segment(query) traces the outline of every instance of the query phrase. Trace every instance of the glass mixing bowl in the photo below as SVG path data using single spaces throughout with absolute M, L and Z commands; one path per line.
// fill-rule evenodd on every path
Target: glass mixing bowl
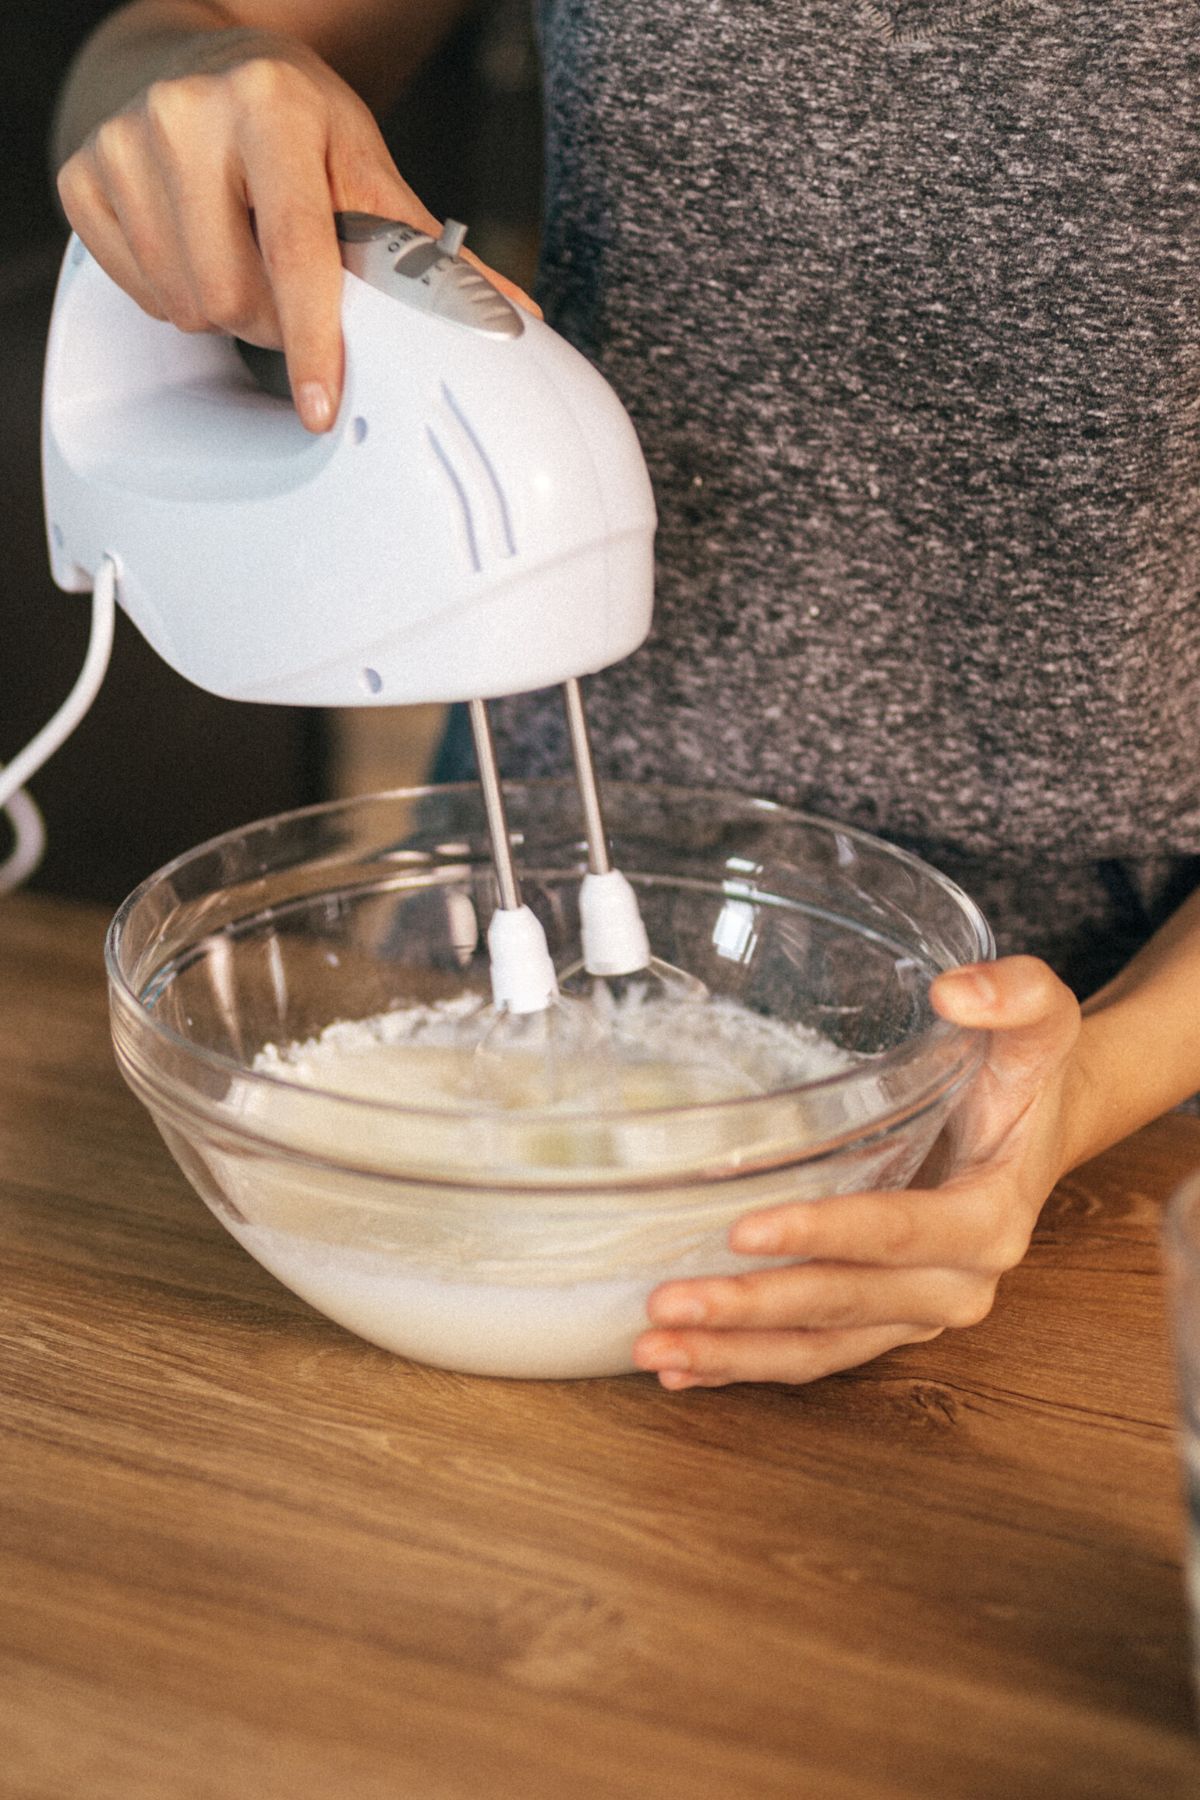
M 636 886 L 654 951 L 752 1012 L 815 1029 L 842 1054 L 840 1071 L 773 1092 L 644 1110 L 504 1111 L 471 1102 L 431 1105 L 402 1090 L 385 1103 L 301 1085 L 268 1048 L 311 1039 L 331 1024 L 489 990 L 483 938 L 495 898 L 482 801 L 473 784 L 407 791 L 314 807 L 247 826 L 188 852 L 141 884 L 115 915 L 106 946 L 117 1061 L 189 1180 L 230 1233 L 266 1268 L 327 1316 L 387 1349 L 444 1367 L 494 1375 L 570 1377 L 629 1371 L 649 1291 L 664 1278 L 766 1266 L 727 1249 L 729 1224 L 751 1208 L 909 1182 L 983 1057 L 983 1039 L 935 1017 L 928 984 L 939 971 L 995 953 L 989 928 L 971 899 L 927 865 L 871 836 L 758 800 L 725 793 L 610 784 L 604 796 L 616 863 Z M 525 898 L 541 918 L 560 969 L 579 959 L 578 892 L 586 861 L 574 784 L 554 781 L 506 787 Z

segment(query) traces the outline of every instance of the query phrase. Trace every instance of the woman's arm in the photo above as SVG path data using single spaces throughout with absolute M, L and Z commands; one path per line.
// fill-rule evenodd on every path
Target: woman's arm
M 285 348 L 296 407 L 309 429 L 326 430 L 336 415 L 342 384 L 340 305 L 342 270 L 332 217 L 335 210 L 360 210 L 394 217 L 436 234 L 440 226 L 396 170 L 368 105 L 345 77 L 358 80 L 379 104 L 393 97 L 469 0 L 142 0 L 135 0 L 104 23 L 82 49 L 65 83 L 56 125 L 60 195 L 69 221 L 107 273 L 150 313 L 187 331 L 222 330 L 265 346 Z M 528 298 L 490 269 L 482 270 L 497 286 L 528 307 Z
M 1084 1004 L 1070 1132 L 1064 1168 L 1075 1167 L 1200 1090 L 1200 890 L 1180 908 L 1111 983 Z
M 744 1217 L 730 1231 L 731 1248 L 746 1255 L 781 1257 L 781 1266 L 731 1277 L 664 1284 L 649 1298 L 651 1328 L 638 1341 L 635 1357 L 670 1389 L 759 1379 L 801 1383 L 867 1361 L 889 1349 L 977 1323 L 989 1313 L 1000 1278 L 1023 1258 L 1042 1206 L 1063 1174 L 1200 1090 L 1200 893 L 1189 900 L 1114 981 L 1084 1009 L 1044 963 L 1024 956 L 942 975 L 933 986 L 933 1005 L 948 1020 L 990 1033 L 989 1055 L 973 1088 L 915 1188 L 786 1205 Z
M 76 56 L 60 94 L 53 135 L 54 165 L 60 167 L 101 123 L 155 81 L 189 69 L 219 68 L 234 47 L 228 34 L 251 31 L 269 38 L 288 37 L 314 51 L 377 111 L 387 108 L 460 17 L 468 11 L 473 0 L 134 0 L 103 21 Z

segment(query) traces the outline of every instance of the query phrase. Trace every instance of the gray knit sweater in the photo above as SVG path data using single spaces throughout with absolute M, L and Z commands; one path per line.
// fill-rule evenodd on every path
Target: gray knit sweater
M 967 884 L 994 918 L 1003 946 L 1046 953 L 1081 990 L 1096 985 L 1200 878 L 1200 292 L 1200 5 L 1184 0 L 542 0 L 549 162 L 542 296 L 551 321 L 604 369 L 636 420 L 660 505 L 658 611 L 648 646 L 587 684 L 598 757 L 606 774 L 734 786 L 805 806 L 907 843 Z M 558 696 L 500 707 L 506 770 L 540 772 L 567 766 Z

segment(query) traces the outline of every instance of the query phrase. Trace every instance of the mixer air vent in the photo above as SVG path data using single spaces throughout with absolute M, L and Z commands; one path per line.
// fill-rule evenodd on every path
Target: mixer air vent
M 462 519 L 466 552 L 473 571 L 482 572 L 498 559 L 516 556 L 517 548 L 510 507 L 500 478 L 477 430 L 446 383 L 441 384 L 442 405 L 426 429 L 432 451 L 448 482 L 455 507 Z

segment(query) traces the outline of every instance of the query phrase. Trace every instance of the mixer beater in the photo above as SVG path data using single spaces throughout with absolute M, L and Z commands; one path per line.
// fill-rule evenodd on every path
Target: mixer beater
M 43 406 L 43 466 L 52 574 L 62 589 L 115 597 L 152 646 L 182 675 L 219 696 L 262 702 L 336 707 L 468 701 L 495 865 L 498 902 L 488 930 L 495 1009 L 481 1051 L 538 1038 L 561 1064 L 593 1056 L 614 1007 L 630 997 L 704 998 L 704 985 L 653 958 L 632 886 L 610 860 L 578 680 L 633 652 L 649 632 L 656 509 L 633 424 L 602 375 L 550 327 L 504 298 L 461 254 L 465 228 L 449 220 L 438 238 L 376 215 L 341 213 L 335 217 L 343 264 L 344 393 L 336 424 L 323 438 L 305 433 L 279 384 L 281 357 L 240 356 L 232 340 L 183 333 L 145 314 L 72 238 L 63 264 L 48 344 Z M 485 699 L 563 684 L 589 857 L 580 895 L 583 959 L 558 982 L 540 923 L 520 895 Z
M 522 898 L 486 705 L 481 699 L 469 702 L 469 713 L 492 850 L 499 903 L 487 931 L 495 1015 L 476 1045 L 475 1088 L 481 1098 L 503 1091 L 514 1057 L 534 1064 L 541 1098 L 555 1104 L 581 1089 L 594 1099 L 614 1090 L 613 1027 L 616 1006 L 632 997 L 643 1002 L 652 990 L 674 1000 L 698 1001 L 708 997 L 703 983 L 652 956 L 636 895 L 626 876 L 612 867 L 579 680 L 571 678 L 564 685 L 564 698 L 584 822 L 589 867 L 579 888 L 583 958 L 557 979 L 541 925 Z

